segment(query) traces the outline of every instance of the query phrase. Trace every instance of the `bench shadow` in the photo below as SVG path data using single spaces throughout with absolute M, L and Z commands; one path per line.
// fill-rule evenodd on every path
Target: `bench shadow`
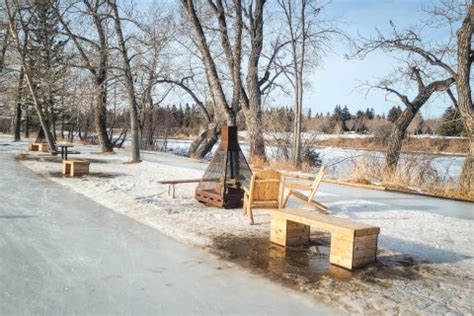
M 35 217 L 36 216 L 28 215 L 0 215 L 0 219 L 22 219 Z

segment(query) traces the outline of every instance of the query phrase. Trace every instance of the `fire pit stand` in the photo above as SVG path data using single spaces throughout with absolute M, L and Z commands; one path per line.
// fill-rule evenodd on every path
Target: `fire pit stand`
M 252 173 L 250 168 L 242 152 L 238 143 L 237 127 L 223 127 L 221 130 L 221 140 L 218 148 L 211 162 L 205 172 L 201 181 L 197 186 L 195 196 L 197 200 L 208 205 L 226 208 L 237 208 L 242 207 L 244 190 L 243 189 L 244 185 L 248 187 Z

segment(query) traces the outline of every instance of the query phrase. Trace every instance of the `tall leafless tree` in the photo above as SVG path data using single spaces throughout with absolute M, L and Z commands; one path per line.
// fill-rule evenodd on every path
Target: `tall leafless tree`
M 398 59 L 403 59 L 404 64 L 409 67 L 400 67 L 395 74 L 390 75 L 391 79 L 384 80 L 374 86 L 397 96 L 406 107 L 402 114 L 395 123 L 391 134 L 385 159 L 384 176 L 386 180 L 391 179 L 395 172 L 398 164 L 402 143 L 405 138 L 407 129 L 419 110 L 430 98 L 436 92 L 446 92 L 456 80 L 457 75 L 453 67 L 449 62 L 450 41 L 441 47 L 430 47 L 423 42 L 419 33 L 415 28 L 410 28 L 400 32 L 391 20 L 391 33 L 387 36 L 378 30 L 376 37 L 360 39 L 362 44 L 358 46 L 355 56 L 363 56 L 377 50 L 381 50 L 389 54 L 394 53 L 398 54 Z M 411 101 L 408 96 L 400 90 L 394 87 L 395 83 L 407 81 L 410 87 L 412 82 L 416 83 L 417 93 Z
M 87 69 L 90 73 L 95 86 L 95 95 L 94 122 L 97 135 L 103 152 L 113 152 L 113 145 L 108 135 L 107 128 L 107 88 L 109 65 L 109 46 L 106 28 L 106 24 L 109 17 L 109 11 L 107 5 L 106 0 L 78 0 L 68 7 L 68 11 L 61 13 L 59 8 L 55 8 L 66 33 L 70 36 L 74 44 L 83 63 L 79 67 Z M 98 39 L 89 38 L 74 31 L 74 27 L 64 16 L 69 13 L 72 14 L 76 19 L 79 18 L 78 14 L 85 18 L 93 29 L 96 33 Z M 89 47 L 92 52 L 88 52 Z M 75 11 L 73 13 L 68 12 Z
M 468 192 L 472 195 L 474 194 L 474 109 L 472 101 L 471 78 L 471 70 L 474 57 L 473 41 L 474 19 L 474 0 L 468 6 L 468 10 L 460 28 L 457 33 L 458 48 L 457 51 L 457 61 L 458 65 L 457 70 L 456 85 L 458 97 L 457 101 L 458 109 L 462 119 L 470 141 L 469 153 L 465 161 L 460 178 L 461 190 Z
M 305 72 L 310 69 L 315 65 L 315 61 L 321 56 L 332 35 L 338 34 L 342 34 L 339 30 L 326 21 L 321 18 L 321 13 L 323 5 L 314 0 L 278 0 L 278 4 L 283 12 L 283 20 L 287 29 L 286 36 L 289 42 L 288 48 L 290 59 L 288 62 L 280 63 L 280 67 L 288 81 L 293 89 L 294 107 L 293 138 L 291 156 L 292 163 L 296 165 L 300 165 L 302 160 L 301 153 L 301 143 L 302 121 L 303 101 L 305 81 Z
M 140 135 L 139 130 L 138 107 L 133 76 L 131 66 L 131 59 L 129 56 L 128 50 L 125 38 L 123 34 L 120 16 L 116 0 L 108 0 L 108 3 L 112 10 L 112 14 L 114 22 L 115 30 L 118 41 L 118 45 L 122 60 L 122 64 L 124 79 L 124 84 L 126 89 L 129 106 L 132 143 L 132 162 L 140 162 Z

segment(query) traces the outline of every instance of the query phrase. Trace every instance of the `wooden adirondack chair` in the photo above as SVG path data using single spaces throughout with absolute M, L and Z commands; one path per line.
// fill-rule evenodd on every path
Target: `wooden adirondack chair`
M 286 182 L 285 187 L 289 188 L 289 190 L 282 205 L 282 208 L 286 207 L 289 197 L 291 196 L 301 201 L 305 202 L 305 203 L 318 209 L 319 212 L 323 213 L 327 213 L 328 208 L 324 205 L 318 201 L 314 200 L 314 197 L 324 176 L 324 167 L 321 167 L 312 184 L 310 185 L 294 182 Z M 299 192 L 302 190 L 310 191 L 309 195 L 303 194 L 305 193 Z
M 282 184 L 282 177 L 280 172 L 271 170 L 264 170 L 253 173 L 250 183 L 250 188 L 244 188 L 244 198 L 243 213 L 249 216 L 250 225 L 254 223 L 252 208 L 280 208 L 283 187 Z

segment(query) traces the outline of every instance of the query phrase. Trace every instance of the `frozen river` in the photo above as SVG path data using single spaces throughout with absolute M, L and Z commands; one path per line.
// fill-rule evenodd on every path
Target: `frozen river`
M 356 164 L 360 163 L 360 161 L 365 161 L 365 164 L 377 166 L 382 164 L 385 156 L 386 155 L 382 152 L 354 149 L 348 149 L 332 147 L 317 147 L 314 149 L 319 153 L 323 164 L 331 174 L 337 177 L 350 174 Z M 441 181 L 456 181 L 460 174 L 465 158 L 457 155 L 420 155 L 402 154 L 401 159 L 401 163 L 410 164 L 410 162 L 414 164 L 428 164 L 434 170 Z M 166 146 L 167 150 L 184 155 L 187 151 L 191 143 L 191 140 L 169 139 Z M 277 156 L 277 148 L 274 146 L 267 146 L 267 155 L 271 158 Z M 245 155 L 248 156 L 248 144 L 242 143 L 241 147 Z

